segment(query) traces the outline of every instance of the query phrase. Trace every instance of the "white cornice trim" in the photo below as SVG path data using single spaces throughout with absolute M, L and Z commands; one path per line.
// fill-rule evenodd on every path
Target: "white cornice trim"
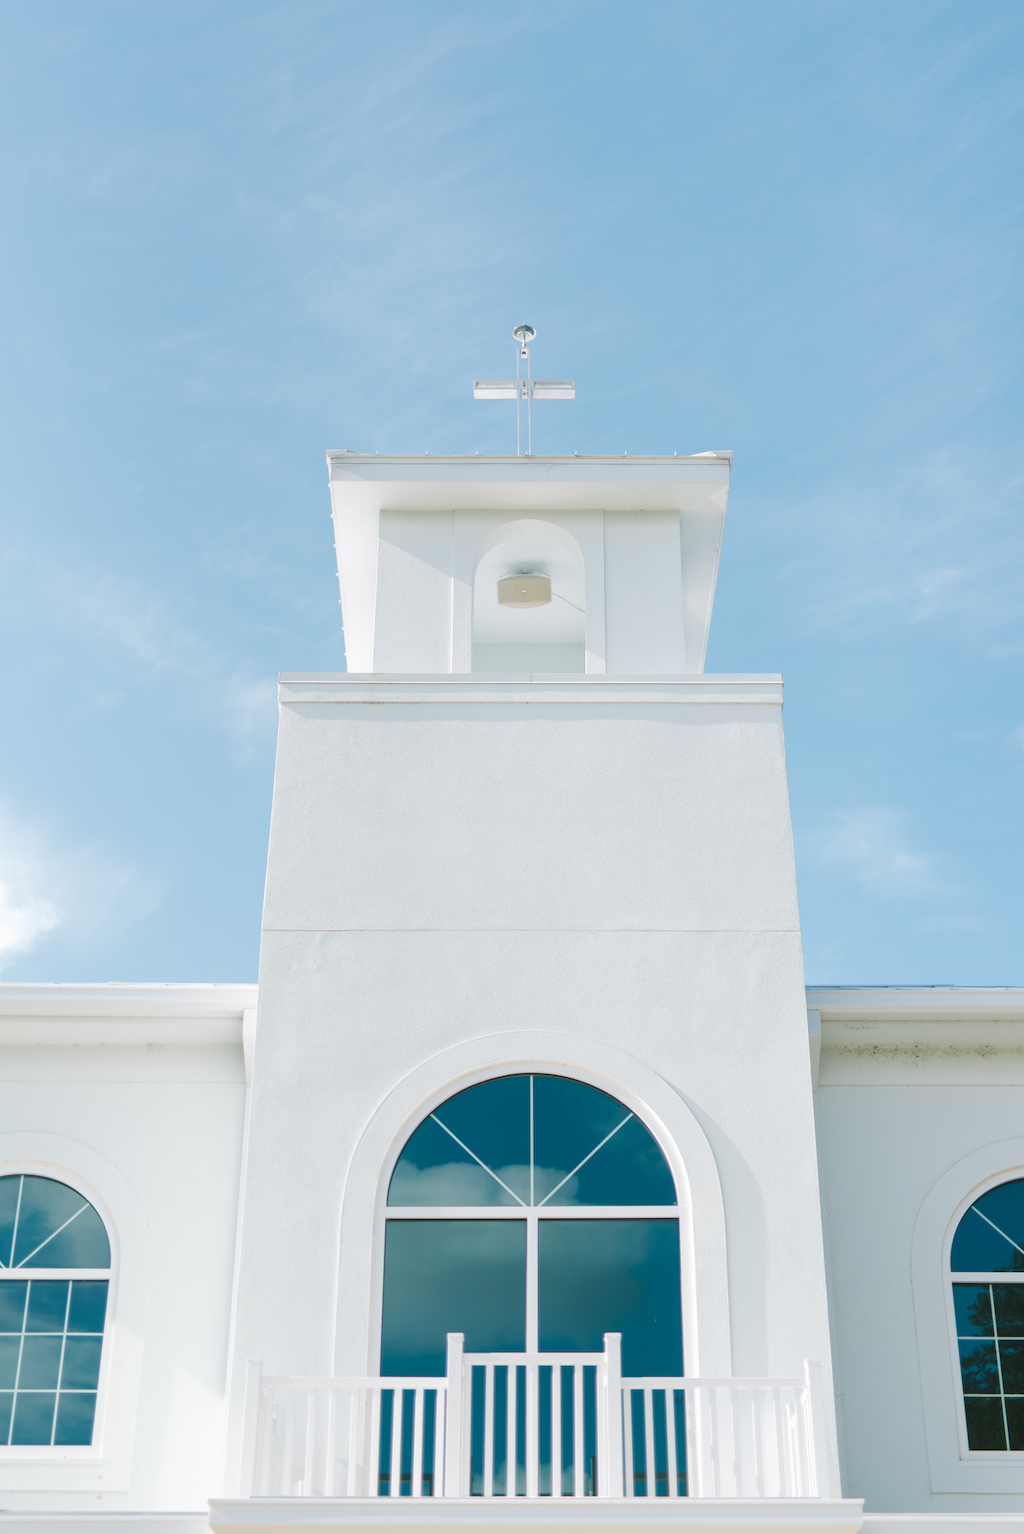
M 820 1012 L 822 1023 L 861 1022 L 868 1024 L 921 1020 L 942 1023 L 963 1020 L 1024 1020 L 1024 987 L 894 987 L 807 988 L 807 1006 Z
M 782 705 L 783 682 L 779 674 L 706 676 L 702 674 L 666 676 L 555 675 L 548 673 L 496 675 L 479 674 L 280 673 L 279 696 L 281 703 L 426 703 L 583 704 L 734 704 L 743 703 Z
M 57 1044 L 242 1043 L 243 1014 L 257 1006 L 256 984 L 178 984 L 140 983 L 71 984 L 55 983 L 0 983 L 0 1044 Z

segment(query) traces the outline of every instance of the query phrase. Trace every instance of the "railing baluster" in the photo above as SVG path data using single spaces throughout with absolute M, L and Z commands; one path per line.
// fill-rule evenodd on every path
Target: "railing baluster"
M 783 1407 L 781 1390 L 776 1386 L 772 1392 L 775 1436 L 775 1448 L 777 1463 L 778 1496 L 792 1495 L 788 1470 L 788 1460 L 785 1437 L 783 1429 Z
M 802 1393 L 796 1392 L 788 1405 L 787 1418 L 792 1459 L 794 1467 L 794 1480 L 801 1495 L 811 1495 L 812 1466 L 810 1448 L 810 1432 L 805 1405 L 805 1399 Z
M 285 1496 L 292 1495 L 292 1462 L 294 1439 L 295 1394 L 290 1392 L 285 1402 L 285 1430 L 280 1488 L 278 1494 Z
M 648 1499 L 653 1499 L 656 1495 L 656 1463 L 653 1400 L 653 1388 L 647 1386 L 643 1392 L 643 1409 L 645 1444 L 645 1485 Z
M 551 1370 L 550 1427 L 550 1493 L 553 1498 L 562 1498 L 562 1482 L 563 1464 L 561 1368 L 560 1363 L 556 1361 Z
M 404 1403 L 404 1391 L 396 1386 L 392 1393 L 391 1433 L 389 1477 L 389 1497 L 397 1497 L 401 1496 L 401 1468 L 403 1441 Z
M 434 1417 L 433 1450 L 431 1484 L 431 1496 L 436 1498 L 444 1495 L 443 1477 L 444 1473 L 444 1448 L 447 1432 L 447 1416 L 448 1396 L 447 1391 L 436 1388 L 434 1395 Z
M 323 1494 L 329 1498 L 335 1495 L 335 1485 L 337 1454 L 337 1390 L 331 1387 L 327 1392 L 327 1410 L 325 1430 L 326 1435 Z
M 484 1390 L 483 1495 L 488 1498 L 493 1498 L 494 1464 L 494 1442 L 495 1412 L 494 1405 L 495 1365 L 491 1363 L 485 1366 L 484 1375 Z
M 539 1496 L 539 1364 L 534 1361 L 526 1363 L 526 1448 L 525 1452 L 526 1468 L 526 1495 L 530 1497 Z
M 366 1416 L 368 1401 L 368 1393 L 364 1390 L 350 1398 L 349 1459 L 347 1471 L 348 1496 L 369 1495 L 369 1491 L 366 1485 L 365 1472 L 359 1445 L 365 1446 L 367 1425 Z
M 583 1364 L 575 1364 L 573 1368 L 572 1376 L 573 1380 L 573 1488 L 575 1497 L 585 1496 L 585 1412 L 584 1399 L 585 1369 Z
M 707 1442 L 708 1464 L 711 1484 L 710 1495 L 716 1498 L 722 1495 L 721 1484 L 719 1447 L 717 1428 L 717 1393 L 714 1387 L 710 1387 L 704 1392 L 707 1417 Z
M 623 1384 L 620 1388 L 624 1443 L 624 1495 L 631 1498 L 636 1496 L 636 1484 L 633 1433 L 634 1419 L 632 1405 L 632 1391 Z
M 276 1446 L 276 1420 L 277 1412 L 276 1403 L 267 1391 L 263 1391 L 262 1451 L 256 1480 L 255 1495 L 269 1495 L 272 1467 Z
M 383 1389 L 373 1392 L 371 1397 L 368 1442 L 368 1462 L 367 1467 L 368 1495 L 376 1497 L 381 1495 L 380 1478 L 380 1464 L 383 1411 Z
M 424 1390 L 418 1387 L 414 1393 L 414 1412 L 411 1475 L 411 1497 L 420 1498 L 423 1494 L 423 1457 L 424 1435 Z
M 724 1390 L 729 1406 L 729 1416 L 732 1438 L 731 1442 L 732 1456 L 733 1495 L 739 1497 L 743 1496 L 743 1475 L 741 1461 L 741 1421 L 739 1413 L 739 1393 L 731 1386 Z
M 315 1448 L 315 1439 L 317 1392 L 310 1389 L 307 1399 L 305 1448 L 300 1495 L 310 1496 L 315 1494 L 313 1482 L 313 1460 Z
M 517 1496 L 518 1440 L 517 1432 L 518 1412 L 518 1367 L 513 1363 L 506 1365 L 506 1450 L 505 1491 L 506 1498 Z
M 669 1498 L 678 1498 L 679 1472 L 675 1423 L 675 1390 L 666 1387 L 665 1393 L 667 1475 L 669 1480 L 667 1494 Z

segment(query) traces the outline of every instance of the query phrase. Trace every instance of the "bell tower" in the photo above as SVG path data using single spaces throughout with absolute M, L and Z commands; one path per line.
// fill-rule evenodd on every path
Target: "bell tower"
M 691 457 L 440 457 L 381 457 L 339 452 L 327 455 L 349 671 L 431 673 L 681 674 L 703 672 L 728 491 L 731 454 L 711 452 Z M 507 582 L 514 576 L 540 577 L 525 595 Z
M 380 457 L 340 451 L 328 458 L 348 671 L 282 676 L 240 1248 L 233 1401 L 237 1443 L 246 1357 L 274 1376 L 376 1375 L 381 1371 L 387 1186 L 410 1135 L 439 1107 L 475 1085 L 505 1076 L 578 1081 L 634 1115 L 664 1156 L 678 1190 L 680 1313 L 686 1374 L 795 1377 L 807 1358 L 822 1361 L 829 1404 L 829 1338 L 799 919 L 782 732 L 781 678 L 703 672 L 732 460 L 728 452 L 679 457 Z M 494 1166 L 503 1187 L 517 1188 L 516 1171 Z

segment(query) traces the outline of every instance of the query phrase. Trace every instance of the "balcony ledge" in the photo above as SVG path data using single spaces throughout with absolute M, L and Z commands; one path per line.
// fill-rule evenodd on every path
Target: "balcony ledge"
M 864 1524 L 864 1505 L 862 1499 L 697 1499 L 653 1499 L 549 1498 L 480 1498 L 261 1498 L 211 1501 L 209 1523 L 215 1534 L 261 1534 L 270 1529 L 279 1534 L 303 1534 L 310 1530 L 355 1534 L 393 1528 L 426 1527 L 468 1534 L 474 1530 L 513 1528 L 592 1530 L 605 1534 L 648 1527 L 685 1529 L 690 1534 L 706 1529 L 715 1534 L 761 1528 L 800 1530 L 800 1534 L 857 1534 Z

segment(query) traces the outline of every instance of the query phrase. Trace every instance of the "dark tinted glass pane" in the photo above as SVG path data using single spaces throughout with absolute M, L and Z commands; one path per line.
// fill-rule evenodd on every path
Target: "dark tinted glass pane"
M 989 1287 L 983 1286 L 953 1284 L 953 1292 L 958 1336 L 992 1335 L 993 1327 Z
M 36 1394 L 19 1392 L 16 1398 L 11 1443 L 20 1445 L 49 1444 L 51 1440 L 56 1395 L 49 1393 Z
M 17 1369 L 21 1342 L 20 1337 L 8 1336 L 0 1336 L 0 1389 L 13 1389 L 16 1382 Z
M 94 1390 L 98 1382 L 102 1341 L 99 1337 L 70 1337 L 66 1340 L 60 1382 L 61 1390 Z
M 965 1399 L 965 1409 L 969 1448 L 973 1450 L 1001 1451 L 1006 1449 L 1006 1442 L 1000 1398 L 987 1399 L 975 1397 Z
M 1002 1390 L 1007 1394 L 1024 1394 L 1024 1340 L 1003 1340 L 1001 1337 L 998 1343 L 999 1356 L 1002 1378 Z
M 36 1337 L 26 1336 L 22 1344 L 21 1365 L 18 1380 L 19 1389 L 57 1389 L 62 1345 L 61 1337 Z
M 487 1166 L 497 1173 L 519 1198 L 529 1202 L 529 1078 L 525 1076 L 507 1076 L 484 1082 L 455 1095 L 435 1110 L 435 1117 L 456 1135 Z
M 1024 1271 L 1024 1180 L 1015 1180 L 992 1189 L 976 1201 L 960 1220 L 952 1245 L 951 1266 L 953 1272 Z
M 384 1375 L 442 1375 L 445 1371 L 446 1333 L 463 1331 L 467 1352 L 525 1350 L 526 1226 L 522 1220 L 388 1220 L 385 1251 L 381 1370 Z
M 63 1332 L 65 1322 L 69 1286 L 67 1281 L 49 1280 L 31 1282 L 25 1328 L 27 1332 Z
M 552 1204 L 676 1204 L 675 1187 L 666 1161 L 650 1132 L 617 1099 L 572 1078 L 516 1075 L 483 1082 L 449 1098 L 410 1137 L 395 1168 L 388 1197 L 389 1206 L 461 1206 L 539 1204 L 550 1196 Z M 530 1171 L 531 1091 L 534 1155 Z
M 14 1265 L 62 1267 L 108 1267 L 110 1258 L 109 1243 L 105 1229 L 95 1210 L 75 1190 L 50 1179 L 26 1176 L 24 1180 L 15 1246 Z
M 42 1243 L 83 1207 L 85 1201 L 80 1194 L 63 1184 L 46 1178 L 27 1176 L 23 1180 L 23 1185 L 14 1253 L 14 1264 L 19 1265 Z
M 620 1205 L 657 1204 L 676 1205 L 674 1181 L 664 1156 L 653 1137 L 643 1124 L 633 1115 L 612 1137 L 548 1202 L 548 1208 L 562 1204 L 583 1205 L 610 1204 Z
M 623 1373 L 628 1376 L 679 1376 L 682 1370 L 681 1297 L 678 1224 L 677 1220 L 583 1220 L 541 1220 L 539 1228 L 539 1338 L 541 1351 L 602 1351 L 604 1332 L 623 1333 Z
M 517 1201 L 496 1179 L 467 1153 L 433 1119 L 428 1118 L 414 1133 L 406 1145 L 393 1173 L 387 1201 L 392 1206 L 444 1206 L 515 1205 Z
M 104 1325 L 108 1286 L 106 1280 L 77 1280 L 72 1283 L 71 1299 L 68 1324 L 68 1333 L 101 1333 Z
M 0 1393 L 0 1445 L 6 1445 L 8 1441 L 13 1403 L 14 1398 L 12 1393 Z
M 1009 1449 L 1017 1451 L 1024 1449 L 1024 1399 L 1018 1398 L 1010 1398 L 1005 1401 L 1006 1421 L 1009 1432 Z
M 28 1286 L 25 1281 L 0 1281 L 0 1332 L 21 1332 L 23 1324 Z
M 95 1393 L 67 1394 L 62 1392 L 59 1398 L 54 1443 L 64 1445 L 91 1444 L 96 1398 Z
M 21 1176 L 9 1176 L 0 1178 L 0 1261 L 5 1267 L 10 1265 L 13 1246 L 15 1219 Z M 5 1435 L 0 1435 L 0 1442 L 6 1442 Z
M 551 1076 L 535 1076 L 534 1081 L 534 1116 L 535 1196 L 538 1203 L 612 1132 L 629 1114 L 629 1110 L 611 1096 L 577 1080 Z M 579 1199 L 571 1195 L 568 1201 L 576 1203 Z
M 996 1327 L 996 1331 L 1001 1337 L 1006 1336 L 1024 1337 L 1024 1285 L 997 1284 L 992 1286 Z
M 34 1256 L 25 1263 L 25 1267 L 90 1268 L 107 1268 L 110 1264 L 110 1249 L 106 1230 L 99 1216 L 91 1206 L 86 1206 L 82 1213 L 64 1230 L 59 1233 Z
M 994 1342 L 972 1339 L 960 1341 L 959 1345 L 964 1394 L 988 1394 L 997 1392 L 999 1388 L 995 1346 Z

